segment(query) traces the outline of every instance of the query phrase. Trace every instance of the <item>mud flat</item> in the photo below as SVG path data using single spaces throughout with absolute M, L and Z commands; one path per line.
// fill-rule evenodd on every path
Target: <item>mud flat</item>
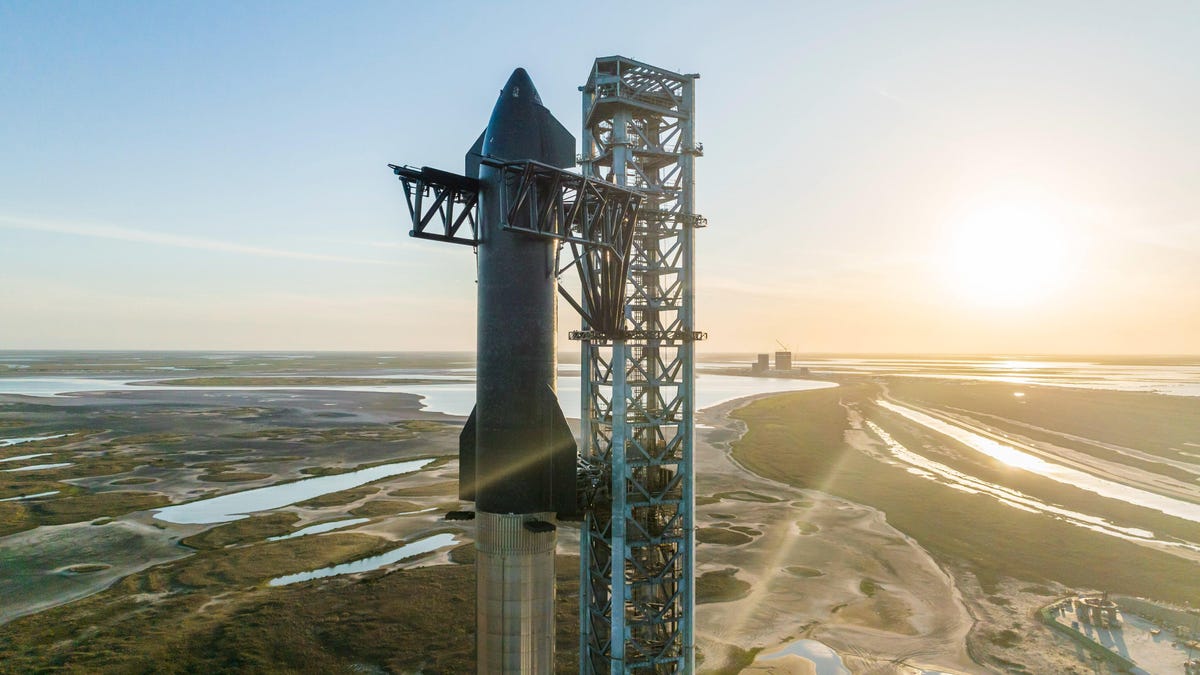
M 1036 672 L 1088 672 L 1092 665 L 1071 645 L 1033 620 L 1034 611 L 1054 596 L 1072 591 L 1112 590 L 1178 603 L 1200 599 L 1195 581 L 1200 570 L 1187 543 L 1200 541 L 1195 523 L 1137 504 L 1104 497 L 1037 474 L 1038 462 L 1010 465 L 875 403 L 884 397 L 937 414 L 996 442 L 1026 449 L 1041 461 L 1068 463 L 1077 469 L 1094 471 L 1104 463 L 1137 465 L 1135 471 L 1097 475 L 1123 477 L 1139 490 L 1154 489 L 1175 499 L 1191 495 L 1179 476 L 1200 467 L 1179 465 L 1182 455 L 1176 450 L 1190 431 L 1173 425 L 1150 433 L 1146 444 L 1133 444 L 1129 433 L 1108 439 L 1100 434 L 1112 421 L 1082 437 L 1077 427 L 1065 432 L 1054 425 L 1054 414 L 1104 416 L 1121 407 L 1125 425 L 1184 413 L 1186 421 L 1197 413 L 1198 400 L 1149 394 L 1020 387 L 993 383 L 929 382 L 912 383 L 847 378 L 840 390 L 787 394 L 760 400 L 733 413 L 749 429 L 735 445 L 734 458 L 761 475 L 802 488 L 814 488 L 885 512 L 888 524 L 920 544 L 950 576 L 975 624 L 966 639 L 973 659 L 991 669 Z M 850 668 L 856 670 L 854 649 L 879 644 L 873 636 L 844 643 L 813 634 L 841 652 Z M 891 442 L 928 463 L 904 460 Z M 820 563 L 799 563 L 826 573 Z M 887 591 L 887 579 L 870 577 Z
M 94 526 L 90 522 L 42 527 L 0 539 L 0 568 L 5 571 L 0 577 L 0 623 L 78 599 L 96 592 L 135 572 L 188 555 L 190 551 L 173 543 L 162 531 L 147 524 L 128 521 L 114 521 Z M 82 565 L 104 566 L 86 573 L 70 569 Z
M 950 672 L 984 672 L 967 654 L 966 637 L 974 623 L 950 576 L 918 544 L 888 524 L 882 512 L 813 490 L 805 490 L 758 476 L 734 461 L 729 446 L 744 434 L 746 425 L 728 414 L 745 403 L 744 399 L 704 411 L 698 421 L 709 427 L 697 436 L 698 528 L 741 536 L 722 539 L 712 536 L 697 546 L 698 574 L 736 570 L 735 578 L 750 584 L 746 596 L 697 608 L 697 642 L 704 656 L 704 670 L 734 670 L 754 664 L 751 672 L 813 672 L 811 662 L 798 654 L 781 654 L 799 639 L 817 640 L 838 650 L 855 670 L 895 662 Z
M 99 592 L 128 575 L 195 553 L 182 543 L 223 521 L 266 510 L 289 519 L 293 525 L 265 529 L 255 541 L 349 516 L 352 509 L 370 516 L 352 525 L 386 541 L 400 540 L 437 521 L 448 499 L 437 491 L 418 501 L 382 505 L 375 500 L 389 490 L 444 484 L 457 470 L 436 456 L 456 454 L 456 428 L 420 411 L 415 397 L 395 394 L 300 392 L 280 398 L 277 392 L 182 392 L 89 393 L 61 398 L 0 396 L 0 421 L 34 439 L 12 448 L 7 454 L 20 458 L 5 465 L 40 462 L 47 457 L 25 458 L 14 451 L 72 460 L 69 465 L 0 476 L 0 570 L 0 624 Z M 247 476 L 252 480 L 210 482 L 216 472 Z M 390 519 L 396 504 L 423 513 Z M 209 503 L 221 514 L 207 519 Z

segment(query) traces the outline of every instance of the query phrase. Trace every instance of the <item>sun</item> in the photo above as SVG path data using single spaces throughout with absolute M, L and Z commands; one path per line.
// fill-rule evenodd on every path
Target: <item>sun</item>
M 946 280 L 952 290 L 970 303 L 990 307 L 1021 307 L 1037 304 L 1057 292 L 1067 279 L 1071 258 L 1071 251 L 1065 229 L 1048 208 L 1032 204 L 1004 203 L 973 210 L 951 224 L 946 237 Z

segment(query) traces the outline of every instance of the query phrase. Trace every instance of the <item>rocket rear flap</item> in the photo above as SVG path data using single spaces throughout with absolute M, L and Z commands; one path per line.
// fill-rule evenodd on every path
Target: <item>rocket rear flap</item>
M 552 489 L 553 507 L 559 518 L 572 519 L 577 518 L 580 512 L 577 495 L 577 462 L 578 448 L 572 432 L 559 405 L 558 399 L 548 385 L 543 392 L 550 399 L 547 403 L 549 409 L 553 410 L 553 420 L 550 432 L 552 467 Z
M 475 465 L 476 461 L 477 421 L 477 414 L 476 407 L 473 407 L 467 422 L 460 434 L 459 441 L 459 499 L 463 501 L 476 501 L 476 474 Z

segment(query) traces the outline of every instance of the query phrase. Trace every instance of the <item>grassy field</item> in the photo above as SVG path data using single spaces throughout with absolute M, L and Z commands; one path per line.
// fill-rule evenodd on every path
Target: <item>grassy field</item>
M 300 519 L 292 512 L 272 512 L 267 514 L 240 519 L 206 530 L 198 534 L 184 538 L 180 543 L 189 547 L 200 550 L 220 549 L 231 545 L 257 542 L 269 537 L 282 535 L 291 532 L 295 524 Z
M 1053 580 L 1074 587 L 1103 589 L 1175 602 L 1200 602 L 1200 565 L 1036 514 L 1009 508 L 984 495 L 959 492 L 878 461 L 848 446 L 842 438 L 847 422 L 843 401 L 867 402 L 879 393 L 875 385 L 850 383 L 838 388 L 794 393 L 759 400 L 733 413 L 749 426 L 746 435 L 734 445 L 733 457 L 755 473 L 804 488 L 813 488 L 882 510 L 891 524 L 911 536 L 940 559 L 967 564 L 986 586 L 1005 576 L 1034 581 Z
M 1195 442 L 1200 425 L 1200 407 L 1193 397 L 1167 396 L 1136 392 L 1099 391 L 1051 387 L 1026 387 L 1018 385 L 981 382 L 953 383 L 942 381 L 924 381 L 917 378 L 893 378 L 888 385 L 890 391 L 903 400 L 945 405 L 950 401 L 956 407 L 987 413 L 1070 434 L 1122 445 L 1166 457 L 1181 459 L 1178 449 L 1188 442 Z M 1026 395 L 1020 398 L 1012 396 L 1014 390 L 1021 390 Z
M 434 380 L 419 378 L 380 378 L 333 376 L 219 376 L 217 377 L 197 377 L 150 381 L 134 384 L 206 387 L 269 387 L 358 386 L 415 385 L 421 384 L 443 383 L 448 380 Z M 460 382 L 469 380 L 450 380 Z
M 271 577 L 377 552 L 383 540 L 358 534 L 331 534 L 221 550 L 206 550 L 190 558 L 132 575 L 100 594 L 0 626 L 0 669 L 7 672 L 252 673 L 401 672 L 459 673 L 474 671 L 474 556 L 458 556 L 464 564 L 369 574 L 360 579 L 335 578 L 274 588 L 264 586 Z M 578 641 L 578 557 L 558 557 L 557 672 L 575 673 Z
M 130 512 L 169 505 L 170 501 L 166 496 L 148 492 L 114 491 L 94 494 L 76 494 L 47 501 L 24 501 L 0 503 L 0 536 L 6 535 L 39 526 L 81 522 L 105 516 L 119 516 Z M 61 486 L 70 491 L 71 487 L 64 484 L 40 485 L 26 489 L 37 490 L 42 488 L 57 489 Z
M 721 570 L 706 572 L 697 577 L 695 583 L 696 604 L 703 604 L 727 602 L 741 599 L 747 596 L 751 587 L 748 582 L 738 579 L 736 575 L 738 571 L 735 567 Z

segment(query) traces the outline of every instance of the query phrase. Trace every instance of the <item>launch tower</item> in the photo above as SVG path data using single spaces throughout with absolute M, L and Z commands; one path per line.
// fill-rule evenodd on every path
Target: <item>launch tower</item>
M 582 167 L 584 176 L 635 189 L 642 195 L 625 282 L 624 329 L 608 332 L 588 323 L 585 305 L 583 328 L 570 336 L 582 343 L 582 391 L 580 467 L 586 516 L 581 532 L 580 661 L 581 673 L 639 673 L 694 672 L 694 420 L 695 342 L 706 337 L 694 323 L 694 234 L 707 221 L 694 212 L 694 161 L 703 151 L 694 134 L 694 84 L 699 75 L 672 72 L 624 57 L 596 58 L 583 91 Z

